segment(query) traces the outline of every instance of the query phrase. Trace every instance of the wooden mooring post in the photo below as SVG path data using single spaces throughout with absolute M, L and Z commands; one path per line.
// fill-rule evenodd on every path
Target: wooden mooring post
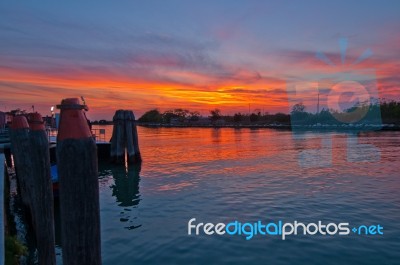
M 142 160 L 141 155 L 139 147 L 139 142 L 137 129 L 135 117 L 132 111 L 132 117 L 133 121 L 132 128 L 133 140 L 135 155 L 134 163 L 143 161 Z
M 28 116 L 28 121 L 30 129 L 29 134 L 31 169 L 31 176 L 33 184 L 31 194 L 30 202 L 32 206 L 32 219 L 34 224 L 38 253 L 39 264 L 56 264 L 55 253 L 54 215 L 53 193 L 52 188 L 50 165 L 49 143 L 42 117 L 39 113 L 30 113 Z
M 29 125 L 25 116 L 18 116 L 13 118 L 11 129 L 11 140 L 17 178 L 23 204 L 28 208 L 33 227 L 37 245 L 39 264 L 56 264 L 55 256 L 54 221 L 53 198 L 50 169 L 49 146 L 43 123 L 42 117 L 36 113 L 30 114 L 31 120 Z
M 31 178 L 31 168 L 32 170 L 30 153 L 29 132 L 29 125 L 25 116 L 17 116 L 14 117 L 11 125 L 10 136 L 12 152 L 13 154 L 18 186 L 22 202 L 25 206 L 29 208 L 32 188 L 27 188 L 34 183 L 30 182 Z
M 111 161 L 118 164 L 125 164 L 125 152 L 127 152 L 127 159 L 129 164 L 140 163 L 142 159 L 139 148 L 138 137 L 135 119 L 133 112 L 129 110 L 117 110 L 115 114 L 113 119 L 114 123 L 112 139 L 111 140 Z
M 125 132 L 124 111 L 122 110 L 117 110 L 113 118 L 113 132 L 111 142 L 111 149 L 110 151 L 111 161 L 118 164 L 123 164 L 125 160 Z
M 57 150 L 58 170 L 60 186 L 61 234 L 62 240 L 63 264 L 74 265 L 96 265 L 101 264 L 100 218 L 99 199 L 98 173 L 97 150 L 96 144 L 93 138 L 83 111 L 87 107 L 80 104 L 79 99 L 75 98 L 63 99 L 61 105 L 56 106 L 61 109 L 60 116 L 59 130 L 57 138 Z
M 141 157 L 139 149 L 138 140 L 137 130 L 135 122 L 135 117 L 132 111 L 126 110 L 124 115 L 125 119 L 126 144 L 128 163 L 131 164 L 136 163 L 141 161 Z

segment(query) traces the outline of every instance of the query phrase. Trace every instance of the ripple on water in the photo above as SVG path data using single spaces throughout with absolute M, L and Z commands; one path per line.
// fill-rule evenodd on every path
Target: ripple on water
M 379 161 L 356 163 L 350 163 L 347 159 L 347 143 L 345 134 L 332 135 L 332 161 L 328 167 L 302 168 L 299 162 L 299 152 L 320 146 L 320 139 L 327 136 L 316 133 L 304 133 L 301 137 L 293 138 L 291 133 L 271 130 L 197 129 L 159 129 L 139 128 L 143 161 L 141 172 L 125 175 L 115 168 L 105 168 L 99 180 L 102 229 L 103 264 L 288 264 L 396 264 L 400 258 L 399 250 L 400 212 L 400 175 L 397 164 L 400 159 L 400 133 L 374 133 L 359 136 L 359 143 L 372 144 L 380 149 L 381 156 Z M 291 237 L 284 241 L 275 236 L 257 236 L 248 241 L 242 236 L 187 236 L 187 223 L 190 218 L 196 218 L 198 222 L 259 221 L 291 221 L 316 222 L 320 220 L 327 222 L 348 222 L 352 224 L 382 224 L 385 228 L 385 236 L 377 237 L 352 235 L 347 237 L 302 236 Z

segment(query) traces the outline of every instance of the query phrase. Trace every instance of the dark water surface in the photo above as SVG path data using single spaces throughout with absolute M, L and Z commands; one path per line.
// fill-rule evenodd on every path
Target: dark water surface
M 400 264 L 400 173 L 398 164 L 400 160 L 400 132 L 381 132 L 352 135 L 341 133 L 322 133 L 308 132 L 293 137 L 292 132 L 266 129 L 150 128 L 139 127 L 140 147 L 143 159 L 141 169 L 133 166 L 128 169 L 102 164 L 99 177 L 101 214 L 103 264 L 109 265 L 126 264 L 372 264 Z M 236 220 L 243 222 L 299 221 L 304 222 L 348 222 L 355 225 L 383 225 L 385 234 L 373 236 L 351 234 L 347 236 L 289 236 L 284 241 L 278 236 L 258 235 L 247 241 L 244 236 L 187 235 L 187 225 L 190 218 L 196 218 L 198 222 L 226 223 Z M 313 166 L 305 164 L 300 153 L 325 146 L 321 138 L 330 139 L 332 148 L 318 154 Z M 365 152 L 353 144 L 374 144 L 379 156 L 365 163 Z M 113 128 L 106 126 L 108 137 Z

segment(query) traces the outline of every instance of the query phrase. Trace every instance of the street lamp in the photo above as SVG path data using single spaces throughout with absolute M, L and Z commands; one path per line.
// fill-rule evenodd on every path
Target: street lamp
M 51 110 L 50 108 L 51 112 L 51 126 L 53 129 L 54 125 L 54 106 L 51 106 Z

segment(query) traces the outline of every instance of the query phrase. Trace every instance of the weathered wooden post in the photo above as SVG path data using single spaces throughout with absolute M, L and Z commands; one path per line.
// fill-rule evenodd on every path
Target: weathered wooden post
M 111 149 L 110 151 L 111 161 L 115 163 L 124 163 L 125 159 L 125 144 L 126 140 L 125 135 L 125 130 L 124 125 L 125 127 L 124 116 L 124 111 L 122 110 L 117 110 L 113 118 L 113 132 L 111 142 Z
M 111 141 L 111 149 L 110 151 L 111 161 L 120 164 L 125 162 L 125 150 L 127 150 L 128 160 L 129 163 L 136 163 L 141 162 L 141 157 L 139 148 L 137 130 L 136 126 L 135 117 L 132 111 L 126 110 L 117 110 L 113 118 L 114 125 L 113 129 L 113 133 Z
M 34 225 L 38 252 L 38 256 L 39 264 L 56 264 L 55 253 L 54 219 L 53 195 L 50 168 L 49 144 L 42 117 L 39 113 L 30 113 L 28 116 L 28 120 L 30 129 L 29 136 L 30 150 L 29 154 L 31 161 L 31 181 L 33 184 L 30 193 L 32 196 L 30 199 L 32 217 Z
M 31 189 L 27 188 L 32 184 L 29 183 L 31 179 L 31 159 L 30 154 L 29 131 L 29 126 L 27 120 L 25 116 L 17 116 L 13 118 L 10 132 L 12 152 L 13 154 L 19 190 L 21 197 L 22 203 L 28 208 L 30 204 L 30 198 L 29 193 Z
M 79 99 L 75 98 L 63 99 L 61 105 L 56 106 L 61 110 L 60 117 L 59 130 L 57 138 L 57 149 L 58 169 L 60 184 L 61 231 L 62 241 L 63 263 L 69 265 L 96 265 L 101 264 L 100 218 L 97 153 L 96 145 L 86 120 L 83 110 L 87 107 L 80 104 Z
M 139 142 L 137 130 L 136 124 L 135 117 L 132 111 L 131 110 L 133 122 L 132 127 L 133 139 L 134 147 L 135 157 L 135 161 L 133 162 L 141 162 L 142 160 L 139 147 Z
M 125 110 L 124 113 L 125 127 L 126 143 L 127 155 L 128 163 L 132 163 L 136 162 L 136 155 L 134 145 L 134 135 L 133 130 L 134 120 L 134 116 L 132 111 Z

